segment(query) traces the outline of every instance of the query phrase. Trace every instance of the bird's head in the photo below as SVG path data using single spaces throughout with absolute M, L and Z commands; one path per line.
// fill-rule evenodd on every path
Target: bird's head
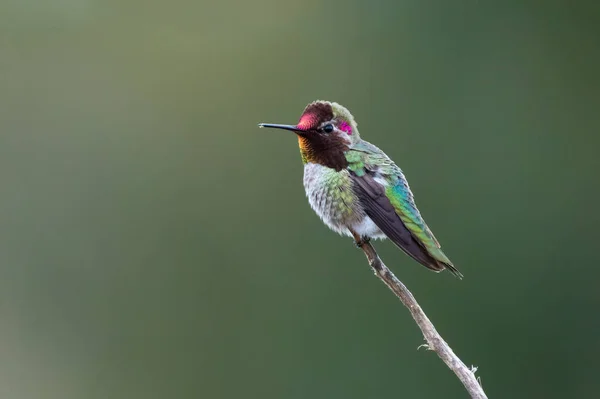
M 344 107 L 338 103 L 318 100 L 307 105 L 302 114 L 299 121 L 296 125 L 288 125 L 264 123 L 259 124 L 259 127 L 278 128 L 293 131 L 300 136 L 306 137 L 308 139 L 318 139 L 319 137 L 334 137 L 346 143 L 351 144 L 359 139 L 359 135 L 356 123 L 351 113 Z
M 297 134 L 302 157 L 305 162 L 319 163 L 338 170 L 345 167 L 346 163 L 344 154 L 348 147 L 360 140 L 357 124 L 352 115 L 347 109 L 338 103 L 319 100 L 308 104 L 301 115 L 299 122 L 295 125 L 289 125 L 262 123 L 258 127 L 277 128 L 292 131 Z

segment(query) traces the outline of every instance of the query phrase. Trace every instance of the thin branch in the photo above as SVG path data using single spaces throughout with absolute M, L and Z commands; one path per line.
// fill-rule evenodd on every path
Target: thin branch
M 477 399 L 487 399 L 486 394 L 476 378 L 474 373 L 475 369 L 468 368 L 439 334 L 414 297 L 407 287 L 388 269 L 380 258 L 372 245 L 368 242 L 361 241 L 359 237 L 355 237 L 356 244 L 362 249 L 366 256 L 370 265 L 376 274 L 384 283 L 401 301 L 410 312 L 417 325 L 421 330 L 427 343 L 425 346 L 429 349 L 434 351 L 455 374 L 460 380 L 472 398 Z

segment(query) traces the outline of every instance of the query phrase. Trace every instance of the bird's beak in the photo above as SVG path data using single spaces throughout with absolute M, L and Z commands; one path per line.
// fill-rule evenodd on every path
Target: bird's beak
M 261 128 L 271 128 L 282 129 L 297 132 L 303 131 L 303 129 L 301 129 L 297 126 L 293 125 L 275 124 L 263 123 L 261 123 L 257 125 Z

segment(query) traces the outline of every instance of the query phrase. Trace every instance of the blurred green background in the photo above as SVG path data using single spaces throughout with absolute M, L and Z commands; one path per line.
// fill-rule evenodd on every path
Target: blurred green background
M 363 137 L 384 149 L 405 171 L 422 213 L 465 279 L 428 272 L 387 242 L 376 245 L 383 259 L 412 290 L 439 330 L 467 365 L 476 364 L 489 398 L 584 398 L 600 396 L 600 305 L 598 239 L 600 191 L 599 6 L 591 2 L 449 1 L 223 1 L 59 0 L 2 0 L 0 8 L 0 398 L 466 398 L 462 385 L 433 353 L 417 349 L 423 338 L 405 309 L 371 273 L 361 252 L 348 240 L 327 230 L 309 208 L 301 183 L 302 170 L 295 137 L 289 133 L 256 129 L 257 122 L 295 123 L 307 102 L 321 98 L 345 104 L 356 115 Z

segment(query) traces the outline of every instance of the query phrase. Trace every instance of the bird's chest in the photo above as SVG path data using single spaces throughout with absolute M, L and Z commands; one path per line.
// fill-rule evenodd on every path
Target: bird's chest
M 307 197 L 311 206 L 314 210 L 328 226 L 335 230 L 343 229 L 353 219 L 357 217 L 357 200 L 353 191 L 351 178 L 348 171 L 344 170 L 338 172 L 333 169 L 317 164 L 307 163 L 304 169 L 304 185 Z

